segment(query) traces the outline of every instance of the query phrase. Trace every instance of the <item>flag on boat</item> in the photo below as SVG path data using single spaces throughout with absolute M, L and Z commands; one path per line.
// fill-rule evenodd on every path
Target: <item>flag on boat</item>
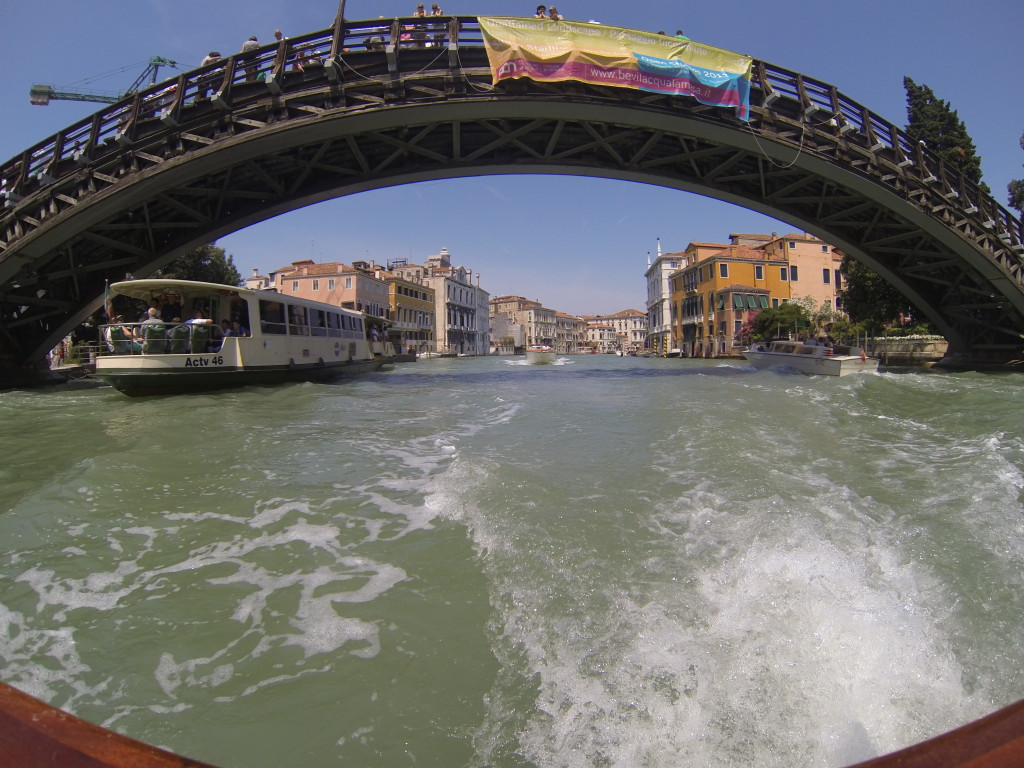
M 704 104 L 735 108 L 739 119 L 749 120 L 749 101 L 752 58 L 689 40 L 605 25 L 512 17 L 478 17 L 495 85 L 505 79 L 527 78 L 545 82 L 574 80 L 596 85 L 614 86 L 672 95 L 689 95 Z

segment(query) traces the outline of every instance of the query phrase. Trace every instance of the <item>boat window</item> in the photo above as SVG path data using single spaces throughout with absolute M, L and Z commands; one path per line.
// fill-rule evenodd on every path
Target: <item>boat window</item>
M 289 333 L 292 335 L 300 335 L 304 336 L 309 335 L 309 327 L 307 311 L 306 307 L 295 305 L 289 305 Z
M 816 347 L 810 347 L 806 346 L 799 349 L 799 354 L 806 355 L 814 355 L 816 351 Z
M 339 337 L 342 335 L 341 330 L 341 317 L 339 314 L 332 312 L 328 312 L 327 315 L 328 331 L 328 335 L 334 337 Z
M 285 322 L 284 304 L 280 302 L 264 300 L 260 300 L 259 304 L 260 312 L 260 326 L 263 333 L 268 334 L 286 334 L 287 330 Z
M 236 298 L 231 301 L 230 320 L 234 321 L 236 320 L 245 328 L 251 328 L 248 302 L 240 298 Z
M 315 336 L 324 336 L 328 335 L 327 314 L 324 310 L 312 310 L 310 314 L 311 316 L 311 333 Z

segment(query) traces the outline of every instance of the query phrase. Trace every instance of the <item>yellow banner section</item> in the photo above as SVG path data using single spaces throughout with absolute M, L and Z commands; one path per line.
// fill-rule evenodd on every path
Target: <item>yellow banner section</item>
M 492 66 L 495 70 L 518 54 L 538 62 L 550 62 L 574 60 L 603 67 L 636 68 L 636 55 L 679 61 L 704 69 L 749 76 L 752 62 L 750 57 L 691 41 L 685 41 L 668 36 L 593 23 L 563 22 L 512 17 L 478 17 Z
M 630 88 L 660 93 L 691 96 L 706 104 L 736 108 L 738 116 L 745 120 L 749 118 L 749 99 L 752 58 L 710 46 L 667 36 L 592 23 L 564 22 L 513 17 L 478 17 L 495 83 L 512 78 L 527 78 L 548 82 L 574 80 L 600 85 Z

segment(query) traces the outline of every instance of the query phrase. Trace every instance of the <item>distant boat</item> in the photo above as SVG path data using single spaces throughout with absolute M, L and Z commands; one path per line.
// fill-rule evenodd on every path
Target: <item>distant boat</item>
M 323 381 L 373 372 L 389 361 L 394 348 L 371 330 L 364 313 L 277 293 L 202 282 L 164 279 L 123 281 L 110 285 L 111 295 L 130 297 L 154 308 L 172 301 L 176 319 L 165 322 L 155 317 L 143 323 L 114 322 L 101 328 L 107 346 L 96 360 L 96 375 L 129 396 L 190 392 L 293 381 Z M 244 335 L 221 332 L 221 320 L 238 321 Z
M 842 376 L 857 373 L 878 371 L 879 359 L 867 357 L 863 349 L 837 345 L 833 346 L 816 342 L 806 342 L 777 340 L 766 343 L 758 343 L 741 354 L 755 367 L 760 369 L 773 368 L 790 368 L 809 375 L 819 375 Z
M 556 358 L 556 353 L 553 347 L 546 345 L 530 345 L 526 347 L 526 363 L 537 365 L 554 363 Z

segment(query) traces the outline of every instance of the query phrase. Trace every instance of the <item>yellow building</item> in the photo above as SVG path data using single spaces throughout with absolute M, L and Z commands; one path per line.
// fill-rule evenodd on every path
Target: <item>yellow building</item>
M 727 246 L 673 274 L 671 278 L 673 322 L 673 336 L 684 356 L 711 357 L 729 353 L 734 345 L 734 340 L 757 311 L 770 307 L 772 298 L 779 298 L 789 283 L 780 281 L 782 263 L 769 260 L 763 251 L 746 246 Z
M 744 328 L 760 310 L 803 297 L 809 298 L 815 310 L 823 308 L 837 309 L 836 291 L 842 286 L 841 257 L 832 246 L 810 235 L 733 235 L 731 246 L 692 242 L 686 252 L 693 255 L 688 265 L 670 275 L 670 300 L 673 343 L 681 349 L 684 356 L 706 357 L 733 354 L 741 342 Z

